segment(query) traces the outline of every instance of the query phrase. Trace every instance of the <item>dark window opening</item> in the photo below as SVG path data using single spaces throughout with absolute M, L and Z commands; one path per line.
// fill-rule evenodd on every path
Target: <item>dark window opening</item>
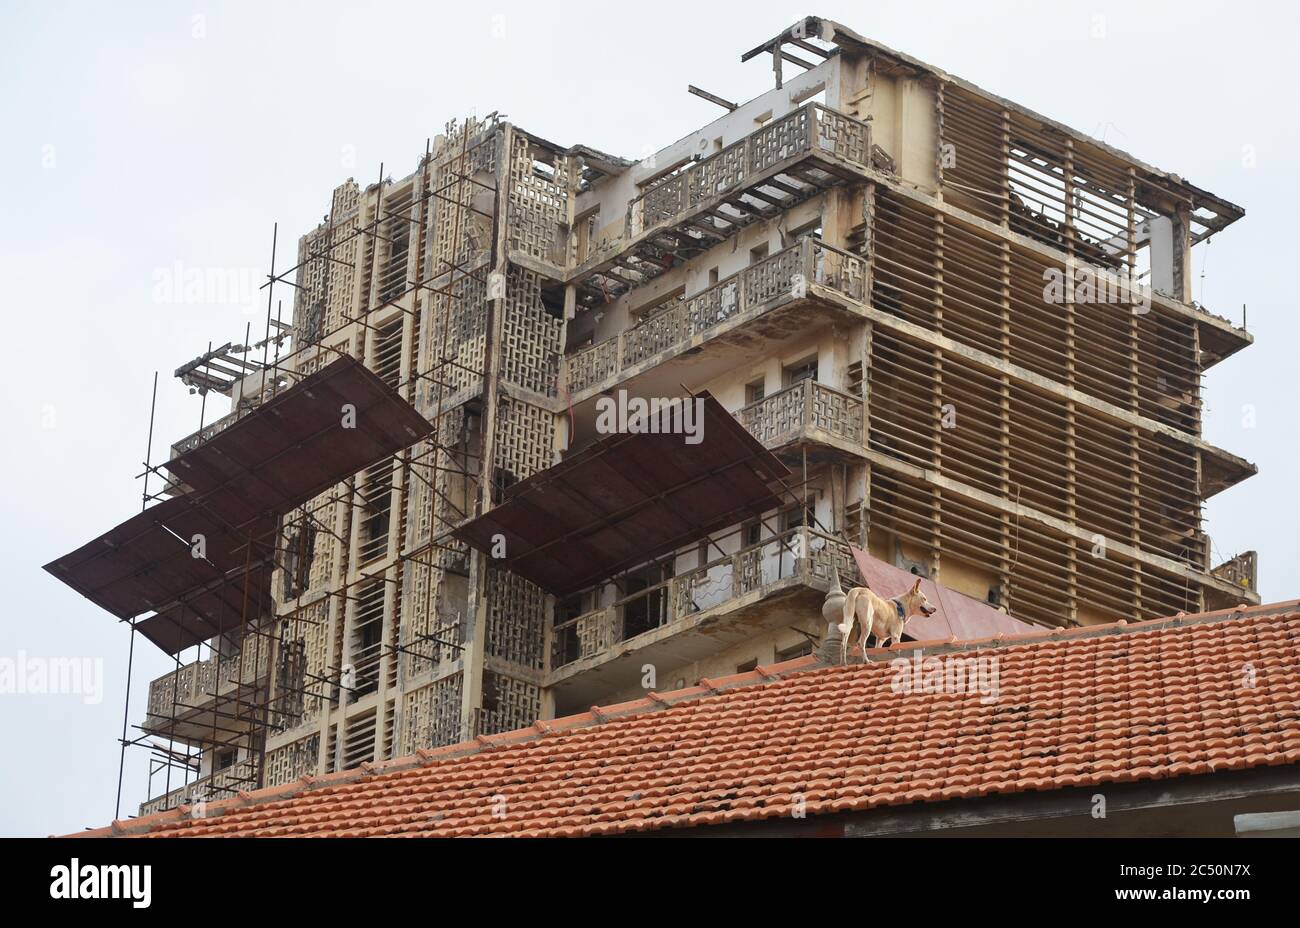
M 818 380 L 818 359 L 815 355 L 809 358 L 784 368 L 783 373 L 784 386 L 790 387 L 805 380 Z
M 554 624 L 559 624 L 579 617 L 587 611 L 585 607 L 587 594 L 579 593 L 557 600 L 554 609 Z
M 813 650 L 812 640 L 806 639 L 804 641 L 796 645 L 776 651 L 776 661 L 779 663 L 791 660 L 811 654 Z
M 781 526 L 783 532 L 802 526 L 815 527 L 815 512 L 813 506 L 790 508 L 781 514 Z
M 385 606 L 385 583 L 379 580 L 364 587 L 358 595 L 353 626 L 351 657 L 354 673 L 352 701 L 375 691 L 378 687 L 382 650 L 383 621 Z
M 668 620 L 668 588 L 660 585 L 673 577 L 673 563 L 669 560 L 628 574 L 624 581 L 625 597 L 637 597 L 624 605 L 623 618 L 625 639 L 661 626 Z M 636 594 L 651 590 L 640 597 Z
M 311 567 L 317 530 L 313 524 L 305 523 L 288 535 L 284 552 L 283 593 L 285 599 L 291 599 L 306 591 L 309 585 Z
M 554 319 L 563 319 L 565 302 L 564 288 L 560 287 L 553 288 L 542 288 L 541 293 L 541 302 L 546 313 Z
M 393 459 L 389 458 L 365 471 L 364 484 L 359 492 L 363 509 L 359 543 L 359 559 L 362 564 L 386 556 L 388 549 L 393 483 Z

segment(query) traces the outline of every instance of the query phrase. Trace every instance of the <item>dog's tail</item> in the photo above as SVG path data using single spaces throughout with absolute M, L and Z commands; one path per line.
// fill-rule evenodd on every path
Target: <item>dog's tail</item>
M 845 596 L 843 607 L 842 620 L 838 627 L 841 635 L 846 635 L 850 632 L 852 625 L 852 621 L 856 606 L 856 601 L 860 591 L 857 587 L 849 590 Z

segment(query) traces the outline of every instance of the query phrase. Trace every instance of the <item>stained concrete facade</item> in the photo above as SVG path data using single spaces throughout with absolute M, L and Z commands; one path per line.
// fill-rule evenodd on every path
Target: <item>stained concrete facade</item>
M 153 685 L 146 729 L 202 752 L 201 780 L 145 805 L 155 811 L 193 796 L 288 781 L 508 729 L 807 652 L 824 631 L 818 608 L 833 572 L 853 576 L 851 545 L 1036 624 L 1082 624 L 1255 602 L 1252 555 L 1214 570 L 1200 516 L 1203 500 L 1255 472 L 1253 466 L 1201 439 L 1201 374 L 1251 341 L 1249 334 L 1190 301 L 1191 247 L 1242 215 L 1240 208 L 1125 154 L 828 21 L 810 17 L 746 54 L 773 61 L 774 87 L 639 162 L 551 142 L 497 119 L 450 124 L 406 178 L 335 189 L 325 221 L 300 240 L 287 379 L 308 375 L 342 353 L 361 359 L 436 425 L 435 437 L 365 470 L 283 521 L 275 614 Z M 597 405 L 602 396 L 677 397 L 685 390 L 710 392 L 793 470 L 782 507 L 573 595 L 558 598 L 455 539 L 455 526 L 498 505 L 505 490 L 598 440 Z M 240 680 L 257 694 L 219 739 L 196 708 L 177 720 L 176 686 L 203 704 L 210 680 Z M 240 384 L 254 406 L 262 385 Z

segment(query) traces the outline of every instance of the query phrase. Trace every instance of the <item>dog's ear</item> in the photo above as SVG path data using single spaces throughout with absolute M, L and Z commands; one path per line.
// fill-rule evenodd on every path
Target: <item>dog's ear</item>
M 910 592 L 914 595 L 920 591 L 921 584 L 921 580 L 919 577 L 915 582 Z

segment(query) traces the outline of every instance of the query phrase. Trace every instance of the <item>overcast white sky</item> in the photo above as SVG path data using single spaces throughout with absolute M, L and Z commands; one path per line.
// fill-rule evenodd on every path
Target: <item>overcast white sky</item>
M 411 171 L 426 142 L 452 117 L 496 111 L 545 138 L 638 158 L 719 115 L 715 106 L 685 93 L 689 82 L 733 100 L 749 99 L 770 85 L 767 59 L 740 64 L 738 55 L 807 14 L 821 14 L 1119 147 L 1246 207 L 1247 217 L 1197 253 L 1196 294 L 1210 309 L 1240 322 L 1243 303 L 1258 344 L 1212 370 L 1206 381 L 1206 437 L 1258 463 L 1262 474 L 1210 502 L 1207 525 L 1219 559 L 1257 547 L 1264 601 L 1299 597 L 1297 532 L 1285 520 L 1297 512 L 1296 323 L 1288 268 L 1294 268 L 1297 195 L 1294 14 L 1273 3 L 1055 3 L 789 2 L 612 4 L 491 2 L 436 9 L 433 4 L 367 2 L 7 3 L 0 7 L 0 282 L 8 337 L 2 376 L 9 428 L 0 469 L 1 658 L 98 657 L 105 667 L 101 703 L 73 695 L 0 694 L 0 835 L 41 835 L 106 824 L 114 812 L 128 636 L 125 628 L 39 568 L 138 510 L 153 372 L 161 370 L 154 460 L 199 422 L 199 403 L 170 373 L 213 343 L 240 342 L 250 318 L 258 334 L 264 309 L 168 300 L 155 291 L 155 272 L 176 267 L 265 274 L 276 220 L 282 261 L 327 209 L 330 190 L 349 175 L 369 184 L 383 161 L 395 177 Z M 148 680 L 169 669 L 169 660 L 143 641 L 136 654 L 129 721 L 139 722 Z M 145 753 L 128 754 L 123 812 L 147 797 Z

